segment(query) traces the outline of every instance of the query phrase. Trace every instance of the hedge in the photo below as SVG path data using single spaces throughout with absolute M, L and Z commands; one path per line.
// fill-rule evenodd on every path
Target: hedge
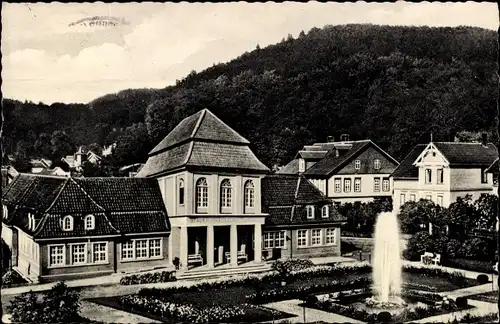
M 135 285 L 139 284 L 158 283 L 169 282 L 176 281 L 175 271 L 163 271 L 161 272 L 148 273 L 140 274 L 136 274 L 123 277 L 119 280 L 121 285 Z

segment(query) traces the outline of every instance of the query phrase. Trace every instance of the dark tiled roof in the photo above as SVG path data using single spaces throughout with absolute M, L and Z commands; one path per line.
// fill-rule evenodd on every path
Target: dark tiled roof
M 286 165 L 276 172 L 278 174 L 298 174 L 298 170 L 299 160 L 297 159 L 295 159 L 291 161 Z
M 162 196 L 156 179 L 132 178 L 77 178 L 55 177 L 21 174 L 8 187 L 3 197 L 3 202 L 17 212 L 9 213 L 13 218 L 5 221 L 19 226 L 28 233 L 25 207 L 34 209 L 38 224 L 35 237 L 63 237 L 95 235 L 111 235 L 121 233 L 167 232 L 170 227 Z M 74 230 L 69 232 L 62 231 L 60 221 L 62 216 L 70 215 L 74 217 Z M 93 214 L 96 218 L 96 229 L 88 233 L 83 227 L 83 216 Z
M 314 151 L 302 150 L 304 151 L 299 151 L 297 155 L 299 157 L 301 157 L 306 160 L 319 160 L 325 157 L 328 152 L 329 151 L 317 150 L 319 151 Z
M 154 176 L 183 167 L 191 166 L 197 167 L 221 168 L 256 171 L 266 173 L 270 170 L 256 158 L 248 146 L 249 142 L 228 126 L 209 111 L 205 109 L 180 122 L 150 153 L 148 160 L 145 165 L 137 175 L 137 177 L 149 177 Z
M 331 150 L 323 159 L 319 161 L 306 171 L 304 174 L 308 176 L 327 176 L 334 172 L 340 168 L 347 163 L 359 153 L 373 143 L 368 140 L 365 141 L 357 141 L 350 143 L 353 146 L 343 154 L 340 154 L 337 158 L 337 154 L 335 150 Z
M 498 157 L 498 151 L 494 144 L 490 143 L 486 145 L 479 143 L 469 143 L 447 142 L 432 142 L 436 147 L 446 158 L 451 165 L 470 166 L 480 166 L 489 167 Z
M 270 214 L 266 219 L 266 226 L 310 224 L 316 224 L 336 222 L 341 222 L 345 220 L 341 215 L 336 212 L 331 201 L 326 197 L 310 182 L 302 176 L 294 175 L 271 175 L 263 178 L 261 191 L 263 212 Z M 305 208 L 306 205 L 315 205 L 315 219 L 307 219 Z M 329 218 L 321 218 L 321 207 L 326 204 L 329 204 Z
M 151 156 L 190 139 L 208 140 L 212 141 L 242 144 L 249 144 L 249 141 L 244 138 L 236 132 L 214 115 L 208 109 L 204 109 L 182 120 L 150 153 Z
M 391 176 L 395 179 L 418 179 L 418 168 L 413 165 L 413 164 L 417 158 L 427 146 L 427 144 L 419 144 L 415 146 L 394 171 Z

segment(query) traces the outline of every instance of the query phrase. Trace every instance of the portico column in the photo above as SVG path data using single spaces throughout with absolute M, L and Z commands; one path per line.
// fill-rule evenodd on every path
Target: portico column
M 180 256 L 181 268 L 183 269 L 187 269 L 188 267 L 188 230 L 187 226 L 181 226 L 180 229 L 180 240 L 179 244 L 180 248 Z
M 206 251 L 207 255 L 207 259 L 206 261 L 209 268 L 213 268 L 214 266 L 214 226 L 212 225 L 208 225 L 207 228 L 207 247 Z
M 254 233 L 254 260 L 256 263 L 260 263 L 262 259 L 262 233 L 261 224 L 255 224 Z
M 238 248 L 237 239 L 237 225 L 231 225 L 230 242 L 230 256 L 231 260 L 230 261 L 231 265 L 237 266 L 238 262 L 237 257 Z

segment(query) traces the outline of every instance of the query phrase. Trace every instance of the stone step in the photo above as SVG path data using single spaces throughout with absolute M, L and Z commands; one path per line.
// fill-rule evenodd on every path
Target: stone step
M 177 280 L 198 279 L 204 279 L 222 277 L 236 275 L 241 275 L 253 273 L 260 273 L 269 271 L 270 266 L 266 264 L 262 265 L 242 266 L 235 268 L 229 268 L 221 269 L 213 268 L 215 269 L 191 270 L 176 274 Z

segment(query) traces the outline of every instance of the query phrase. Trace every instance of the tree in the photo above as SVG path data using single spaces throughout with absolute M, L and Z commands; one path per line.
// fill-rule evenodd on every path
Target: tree
M 476 211 L 472 202 L 472 195 L 467 195 L 464 197 L 458 197 L 456 201 L 451 204 L 448 208 L 448 218 L 446 222 L 449 226 L 451 235 L 456 236 L 465 236 L 468 230 L 474 227 L 476 216 Z
M 75 291 L 68 288 L 64 282 L 59 282 L 44 296 L 42 304 L 43 306 L 43 323 L 75 323 L 81 321 L 79 313 L 80 302 L 79 301 L 79 294 Z
M 19 296 L 14 297 L 14 298 L 7 307 L 8 312 L 11 316 L 11 321 L 15 323 L 45 323 L 42 321 L 43 315 L 42 316 L 43 310 L 40 306 L 38 295 L 30 290 L 30 292 L 24 293 Z
M 486 194 L 482 194 L 474 203 L 475 214 L 478 217 L 475 217 L 474 226 L 478 228 L 478 229 L 489 230 L 491 231 L 494 230 L 496 225 L 498 212 L 498 196 L 494 195 Z
M 135 124 L 127 128 L 124 132 L 117 140 L 117 145 L 113 155 L 113 157 L 117 165 L 122 166 L 140 161 L 143 162 L 147 161 L 148 153 L 152 147 L 144 144 L 149 142 L 149 139 L 147 129 L 143 123 Z
M 52 147 L 51 154 L 52 161 L 59 160 L 65 156 L 74 153 L 76 146 L 74 142 L 71 139 L 66 132 L 62 131 L 55 131 L 52 135 L 51 143 Z
M 409 234 L 413 234 L 418 232 L 422 230 L 422 228 L 426 228 L 429 223 L 434 221 L 438 219 L 436 216 L 440 210 L 439 206 L 435 205 L 432 201 L 422 199 L 416 202 L 412 201 L 407 202 L 402 206 L 398 215 L 398 220 L 399 220 L 402 232 Z

